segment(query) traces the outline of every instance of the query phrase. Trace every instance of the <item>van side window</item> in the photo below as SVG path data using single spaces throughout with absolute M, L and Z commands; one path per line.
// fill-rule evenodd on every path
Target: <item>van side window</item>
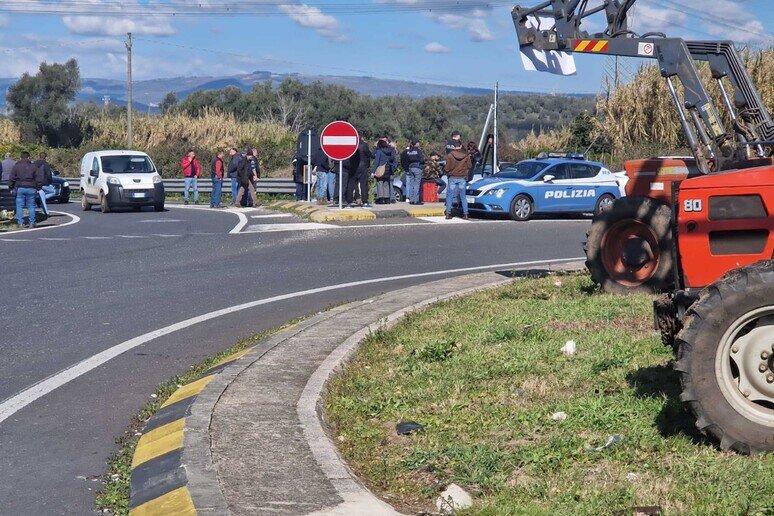
M 99 171 L 99 160 L 95 157 L 92 164 L 91 170 Z

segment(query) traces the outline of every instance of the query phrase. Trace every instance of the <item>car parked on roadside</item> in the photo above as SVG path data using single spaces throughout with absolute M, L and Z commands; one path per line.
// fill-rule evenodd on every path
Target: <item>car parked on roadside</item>
M 466 192 L 470 213 L 504 214 L 517 221 L 526 221 L 538 213 L 598 213 L 611 207 L 616 200 L 625 195 L 620 177 L 614 174 L 601 163 L 586 160 L 580 155 L 566 153 L 565 157 L 551 157 L 525 160 L 502 170 L 493 176 L 470 184 Z
M 55 194 L 47 200 L 50 202 L 55 202 L 63 204 L 69 203 L 71 190 L 70 182 L 60 176 L 60 172 L 54 169 L 52 177 L 52 185 L 55 189 Z
M 149 156 L 142 152 L 126 150 L 89 152 L 82 158 L 80 177 L 80 189 L 82 193 L 82 208 L 88 212 L 93 205 L 99 205 L 104 214 L 117 207 L 130 207 L 138 211 L 145 206 L 152 206 L 159 212 L 164 210 L 165 192 L 160 173 Z

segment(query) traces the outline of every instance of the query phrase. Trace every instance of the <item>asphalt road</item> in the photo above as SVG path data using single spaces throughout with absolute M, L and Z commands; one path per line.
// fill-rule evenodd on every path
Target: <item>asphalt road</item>
M 125 341 L 196 316 L 243 303 L 343 283 L 499 264 L 582 257 L 581 245 L 590 221 L 566 219 L 515 223 L 509 221 L 457 222 L 429 219 L 318 226 L 294 218 L 257 210 L 247 213 L 241 234 L 228 234 L 241 222 L 234 213 L 175 207 L 165 212 L 84 213 L 73 203 L 63 209 L 82 218 L 80 222 L 62 228 L 0 236 L 0 401 L 0 411 L 14 396 L 69 367 Z M 444 277 L 432 275 L 330 290 L 273 302 L 212 319 L 165 335 L 125 352 L 37 399 L 0 422 L 0 515 L 90 514 L 107 459 L 115 449 L 114 438 L 124 432 L 133 414 L 143 406 L 157 384 L 243 338 L 338 303 L 370 297 L 379 293 Z

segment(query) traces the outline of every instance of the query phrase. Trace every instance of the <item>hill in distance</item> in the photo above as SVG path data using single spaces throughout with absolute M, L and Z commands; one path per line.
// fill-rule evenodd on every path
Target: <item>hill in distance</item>
M 133 88 L 133 104 L 137 110 L 155 111 L 158 104 L 168 92 L 176 91 L 180 101 L 196 90 L 214 90 L 234 86 L 248 92 L 255 83 L 270 81 L 276 86 L 286 79 L 291 78 L 306 84 L 319 82 L 347 87 L 361 94 L 377 97 L 392 95 L 398 95 L 419 98 L 434 96 L 456 97 L 467 95 L 492 95 L 492 89 L 472 88 L 359 76 L 322 76 L 298 74 L 279 74 L 263 71 L 257 71 L 250 74 L 219 77 L 181 77 L 135 81 Z M 125 82 L 118 80 L 84 78 L 77 100 L 103 103 L 107 96 L 113 105 L 126 105 L 127 95 Z M 0 113 L 6 110 L 6 91 L 17 79 L 0 79 Z M 502 94 L 527 95 L 535 95 L 533 92 L 506 91 Z

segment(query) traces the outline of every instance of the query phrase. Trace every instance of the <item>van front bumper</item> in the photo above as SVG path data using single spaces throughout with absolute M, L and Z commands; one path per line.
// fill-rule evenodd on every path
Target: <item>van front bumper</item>
M 140 189 L 125 189 L 119 185 L 108 184 L 108 201 L 111 206 L 126 206 L 149 205 L 156 205 L 163 204 L 165 199 L 165 192 L 163 184 L 155 184 L 154 188 Z

